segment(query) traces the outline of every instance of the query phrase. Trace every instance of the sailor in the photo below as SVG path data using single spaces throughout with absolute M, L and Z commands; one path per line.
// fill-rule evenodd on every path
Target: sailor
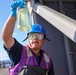
M 28 44 L 27 45 L 23 45 L 18 42 L 16 38 L 15 40 L 14 36 L 13 38 L 12 35 L 14 31 L 16 20 L 16 10 L 18 7 L 19 6 L 24 3 L 20 2 L 22 1 L 13 1 L 11 5 L 11 13 L 4 26 L 2 30 L 2 38 L 4 45 L 4 47 L 8 54 L 10 59 L 11 59 L 12 63 L 11 67 L 9 69 L 9 75 L 54 75 L 53 64 L 51 59 L 45 51 L 41 49 L 42 45 L 44 44 L 45 40 L 49 40 L 48 41 L 50 40 L 46 37 L 46 34 L 45 29 L 41 26 L 43 25 L 36 24 L 32 25 L 32 26 L 29 31 L 28 30 L 27 36 L 23 41 L 27 40 L 26 39 L 28 40 Z M 21 35 L 20 36 L 21 38 Z

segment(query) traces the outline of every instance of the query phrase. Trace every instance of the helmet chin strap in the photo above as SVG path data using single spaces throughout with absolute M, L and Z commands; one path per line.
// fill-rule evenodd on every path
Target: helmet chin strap
M 28 37 L 27 37 L 21 42 L 25 42 L 23 41 L 27 40 Z
M 47 38 L 44 38 L 50 42 L 51 40 Z

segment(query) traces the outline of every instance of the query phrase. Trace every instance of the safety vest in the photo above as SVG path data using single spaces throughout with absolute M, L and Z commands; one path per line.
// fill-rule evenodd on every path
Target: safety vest
M 21 57 L 20 62 L 16 65 L 12 67 L 9 68 L 9 75 L 18 75 L 18 74 L 21 70 L 23 67 L 24 66 L 27 64 L 31 65 L 35 65 L 38 66 L 38 63 L 36 58 L 31 51 L 30 51 L 28 46 L 23 46 L 22 54 Z M 42 68 L 48 69 L 49 70 L 51 66 L 51 61 L 47 54 L 42 50 L 42 56 L 41 61 L 39 66 Z

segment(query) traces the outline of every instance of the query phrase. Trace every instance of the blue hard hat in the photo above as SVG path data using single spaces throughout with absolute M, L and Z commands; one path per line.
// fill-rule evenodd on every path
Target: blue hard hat
M 27 32 L 29 33 L 36 32 L 41 33 L 45 35 L 46 35 L 45 30 L 42 26 L 38 24 L 33 24 L 35 25 L 32 25 L 31 29 Z
M 38 24 L 36 24 L 32 25 L 32 26 L 29 31 L 28 30 L 27 36 L 23 41 L 23 42 L 28 38 L 28 34 L 31 33 L 35 33 L 35 32 L 44 34 L 45 40 L 46 38 L 49 42 L 50 41 L 46 36 L 45 30 L 42 26 Z

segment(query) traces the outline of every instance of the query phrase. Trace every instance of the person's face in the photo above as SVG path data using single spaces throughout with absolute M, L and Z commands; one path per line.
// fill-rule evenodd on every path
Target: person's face
M 28 38 L 29 46 L 31 49 L 36 50 L 40 49 L 42 46 L 44 42 L 44 34 L 38 33 L 31 33 Z

